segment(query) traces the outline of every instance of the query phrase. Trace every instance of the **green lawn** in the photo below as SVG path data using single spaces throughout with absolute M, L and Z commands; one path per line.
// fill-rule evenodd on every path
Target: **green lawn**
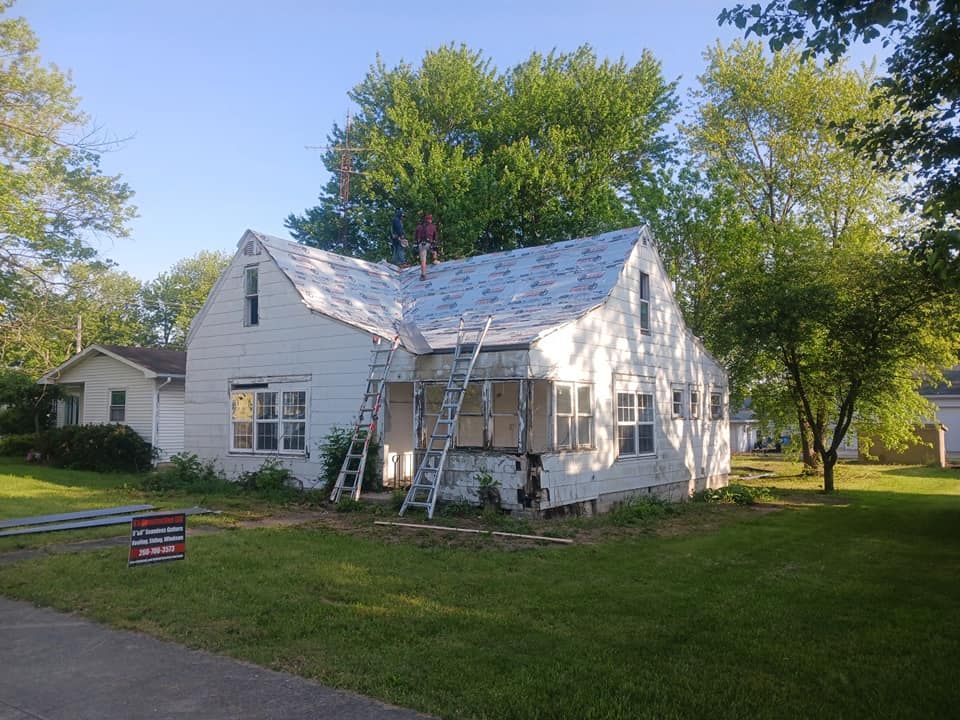
M 573 547 L 507 547 L 481 539 L 459 545 L 389 530 L 351 536 L 325 528 L 235 531 L 191 539 L 186 562 L 132 569 L 125 567 L 125 548 L 40 559 L 0 567 L 0 592 L 291 672 L 449 718 L 702 718 L 783 717 L 928 718 L 953 716 L 960 701 L 957 673 L 960 645 L 960 472 L 910 468 L 842 466 L 838 474 L 839 494 L 825 498 L 789 464 L 756 460 L 751 466 L 774 468 L 782 476 L 755 482 L 775 488 L 775 502 L 759 509 L 691 508 L 689 524 L 671 516 L 650 525 L 602 534 L 602 524 L 565 525 L 581 541 Z

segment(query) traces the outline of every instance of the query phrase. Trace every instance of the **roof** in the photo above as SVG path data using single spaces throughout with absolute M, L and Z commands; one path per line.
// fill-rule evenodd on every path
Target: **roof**
M 314 311 L 385 337 L 394 335 L 398 322 L 412 323 L 435 351 L 454 347 L 458 319 L 463 317 L 468 324 L 482 322 L 490 314 L 494 318 L 485 342 L 485 347 L 525 346 L 602 304 L 613 289 L 632 250 L 639 241 L 651 242 L 646 228 L 636 227 L 585 238 L 443 262 L 429 267 L 427 281 L 419 280 L 419 266 L 401 270 L 384 262 L 374 263 L 342 256 L 248 230 L 261 244 L 295 286 L 305 305 Z
M 933 386 L 925 384 L 920 391 L 921 395 L 928 397 L 960 395 L 960 364 L 948 369 L 944 370 L 943 374 L 946 382 Z
M 186 352 L 155 348 L 145 348 L 100 344 L 92 344 L 60 365 L 44 374 L 40 379 L 41 383 L 56 382 L 61 374 L 69 368 L 79 363 L 90 355 L 103 354 L 142 371 L 146 377 L 185 377 L 186 367 Z

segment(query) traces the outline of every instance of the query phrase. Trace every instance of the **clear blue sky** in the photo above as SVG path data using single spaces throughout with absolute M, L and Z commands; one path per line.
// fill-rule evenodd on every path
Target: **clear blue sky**
M 131 139 L 102 159 L 106 172 L 121 173 L 134 190 L 140 216 L 132 225 L 132 238 L 100 243 L 100 252 L 134 275 L 145 280 L 201 249 L 232 250 L 246 227 L 285 237 L 284 217 L 313 205 L 326 176 L 318 152 L 305 150 L 304 145 L 322 145 L 334 122 L 342 123 L 349 106 L 347 91 L 363 77 L 378 52 L 391 67 L 401 60 L 418 62 L 426 50 L 454 41 L 484 52 L 501 71 L 526 58 L 532 51 L 571 50 L 587 42 L 602 56 L 636 61 L 646 47 L 662 62 L 664 74 L 689 89 L 702 69 L 702 50 L 719 38 L 725 43 L 739 35 L 715 22 L 725 0 L 527 2 L 494 0 L 467 3 L 364 0 L 333 2 L 278 0 L 165 0 L 20 0 L 9 13 L 26 17 L 38 36 L 42 58 L 70 71 L 84 110 L 111 135 Z

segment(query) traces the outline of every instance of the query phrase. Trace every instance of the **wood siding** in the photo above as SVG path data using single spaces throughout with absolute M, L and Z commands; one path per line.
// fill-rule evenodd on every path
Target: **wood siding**
M 192 333 L 188 344 L 185 407 L 185 450 L 214 461 L 231 476 L 258 468 L 269 458 L 279 458 L 307 486 L 315 483 L 321 469 L 319 446 L 332 424 L 347 425 L 354 421 L 365 385 L 372 340 L 368 333 L 307 310 L 291 283 L 265 252 L 250 256 L 241 248 L 212 294 Z M 233 379 L 269 379 L 284 376 L 307 377 L 302 383 L 308 393 L 307 453 L 297 456 L 272 453 L 238 453 L 230 451 L 230 384 Z M 243 268 L 256 263 L 259 269 L 259 325 L 244 326 Z
M 158 393 L 156 446 L 160 454 L 158 459 L 162 461 L 168 460 L 170 456 L 184 451 L 184 397 L 185 393 L 184 380 L 175 380 L 163 386 L 163 380 L 157 380 Z

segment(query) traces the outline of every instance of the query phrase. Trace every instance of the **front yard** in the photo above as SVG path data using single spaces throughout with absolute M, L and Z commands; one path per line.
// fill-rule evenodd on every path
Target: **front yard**
M 373 526 L 374 511 L 350 513 L 350 523 L 318 521 L 298 528 L 230 530 L 189 540 L 187 561 L 128 570 L 123 547 L 0 565 L 0 592 L 300 675 L 445 717 L 466 718 L 947 717 L 955 713 L 960 694 L 955 672 L 960 656 L 960 473 L 919 468 L 842 466 L 838 475 L 839 494 L 825 498 L 788 463 L 755 461 L 779 474 L 756 483 L 774 487 L 773 501 L 752 508 L 691 504 L 678 513 L 652 514 L 637 521 L 574 520 L 533 523 L 529 529 L 572 537 L 578 542 L 570 547 L 523 545 L 473 537 L 464 540 Z M 77 492 L 106 493 L 104 505 L 144 499 L 144 495 L 90 477 L 70 486 Z M 9 512 L 6 478 L 0 478 L 2 516 L 25 514 L 25 499 Z

